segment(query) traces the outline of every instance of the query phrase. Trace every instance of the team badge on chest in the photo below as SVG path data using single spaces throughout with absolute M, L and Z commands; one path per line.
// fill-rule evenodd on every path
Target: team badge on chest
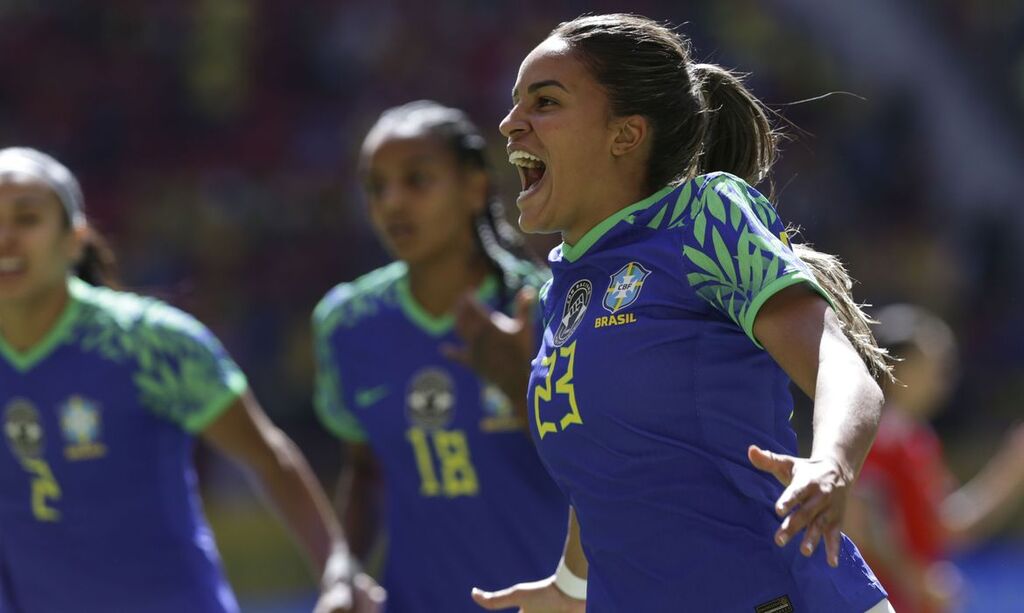
M 554 335 L 553 342 L 554 346 L 560 347 L 568 340 L 583 320 L 590 302 L 593 291 L 591 281 L 582 278 L 571 286 L 566 297 L 561 319 Z
M 425 368 L 415 374 L 409 384 L 406 399 L 406 416 L 412 424 L 425 430 L 432 430 L 446 427 L 454 419 L 456 399 L 455 386 L 452 376 L 438 368 Z
M 645 280 L 651 272 L 637 262 L 633 261 L 625 265 L 610 277 L 610 283 L 606 291 L 602 305 L 609 312 L 613 314 L 635 302 L 639 296 Z
M 15 398 L 4 408 L 4 431 L 9 446 L 15 456 L 22 460 L 27 460 L 41 457 L 44 449 L 44 433 L 39 413 L 32 403 L 23 398 Z
M 60 422 L 65 441 L 65 456 L 70 460 L 84 460 L 97 458 L 106 454 L 106 448 L 101 441 L 102 430 L 101 415 L 98 404 L 81 396 L 74 395 L 60 406 Z

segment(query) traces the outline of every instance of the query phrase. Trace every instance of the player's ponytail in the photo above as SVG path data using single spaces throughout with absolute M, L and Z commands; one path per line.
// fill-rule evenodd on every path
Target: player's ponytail
M 550 36 L 562 39 L 607 93 L 612 112 L 617 116 L 641 115 L 650 122 L 652 143 L 647 168 L 646 186 L 649 194 L 669 184 L 682 182 L 700 174 L 722 171 L 734 174 L 754 186 L 766 180 L 777 155 L 778 133 L 773 129 L 765 105 L 748 90 L 736 74 L 718 65 L 693 62 L 689 41 L 668 27 L 642 16 L 628 14 L 586 15 L 555 27 Z M 837 257 L 815 251 L 807 245 L 794 245 L 795 252 L 809 266 L 820 285 L 830 294 L 845 332 L 871 372 L 878 376 L 891 374 L 886 352 L 878 347 L 868 325 L 870 321 L 851 296 L 852 281 Z
M 74 267 L 73 274 L 79 278 L 94 286 L 104 286 L 118 289 L 120 285 L 117 279 L 117 270 L 116 257 L 106 240 L 92 227 L 86 226 L 84 230 L 83 244 L 81 257 Z
M 697 171 L 701 174 L 718 171 L 724 171 L 742 178 L 751 185 L 756 185 L 766 178 L 777 157 L 777 133 L 772 129 L 764 104 L 746 88 L 738 75 L 716 64 L 699 63 L 691 65 L 689 69 L 700 90 L 705 121 Z
M 892 359 L 888 351 L 878 345 L 870 326 L 874 322 L 854 299 L 852 295 L 853 281 L 842 263 L 836 256 L 820 252 L 807 245 L 793 242 L 792 247 L 795 253 L 811 270 L 817 282 L 832 298 L 832 303 L 845 334 L 855 348 L 871 374 L 878 380 L 893 380 Z
M 693 64 L 690 68 L 694 79 L 699 83 L 707 120 L 698 165 L 699 174 L 725 170 L 754 185 L 765 180 L 777 157 L 777 132 L 773 129 L 764 104 L 747 89 L 736 74 L 716 64 Z M 853 281 L 842 263 L 836 256 L 818 251 L 807 245 L 793 242 L 792 246 L 796 254 L 811 270 L 818 284 L 831 296 L 834 308 L 846 335 L 871 373 L 876 378 L 892 378 L 891 360 L 887 351 L 879 347 L 870 327 L 873 322 L 851 296 Z

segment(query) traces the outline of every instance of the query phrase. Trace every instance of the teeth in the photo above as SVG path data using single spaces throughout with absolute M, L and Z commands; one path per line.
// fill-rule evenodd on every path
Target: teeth
M 22 268 L 23 262 L 22 258 L 14 257 L 4 257 L 0 259 L 0 272 L 6 272 L 6 273 L 18 271 Z
M 544 166 L 544 162 L 538 157 L 524 151 L 516 150 L 509 154 L 508 160 L 510 164 L 526 168 L 535 168 Z

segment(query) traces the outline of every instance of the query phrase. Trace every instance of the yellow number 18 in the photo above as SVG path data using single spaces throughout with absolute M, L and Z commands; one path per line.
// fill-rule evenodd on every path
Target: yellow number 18
M 464 432 L 457 430 L 435 430 L 427 432 L 420 428 L 409 428 L 406 435 L 413 448 L 414 455 L 421 478 L 421 495 L 431 497 L 442 494 L 446 497 L 471 496 L 478 494 L 479 486 L 476 473 L 471 461 L 468 444 Z M 434 466 L 435 453 L 440 465 L 440 481 Z

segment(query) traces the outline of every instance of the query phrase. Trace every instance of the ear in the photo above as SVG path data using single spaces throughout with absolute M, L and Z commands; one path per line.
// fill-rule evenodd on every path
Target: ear
M 613 124 L 614 135 L 611 152 L 615 157 L 622 157 L 640 149 L 647 141 L 650 128 L 648 120 L 644 117 L 639 115 L 632 115 L 615 120 Z
M 67 258 L 73 265 L 77 265 L 83 257 L 86 244 L 88 240 L 89 230 L 88 226 L 82 225 L 71 228 L 65 244 Z
M 471 212 L 475 215 L 481 213 L 487 204 L 489 181 L 487 174 L 481 170 L 470 170 L 465 173 L 463 180 L 463 190 L 467 200 Z

